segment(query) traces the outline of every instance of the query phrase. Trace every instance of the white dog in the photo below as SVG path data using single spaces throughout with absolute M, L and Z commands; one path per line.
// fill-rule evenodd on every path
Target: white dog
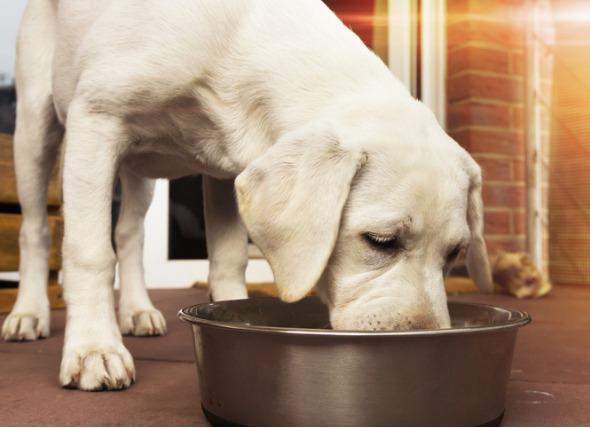
M 165 333 L 165 319 L 152 304 L 145 289 L 142 265 L 143 219 L 152 195 L 152 178 L 204 174 L 207 239 L 210 261 L 209 283 L 213 300 L 247 298 L 243 275 L 247 261 L 247 232 L 270 262 L 282 299 L 295 302 L 315 287 L 329 308 L 333 328 L 370 330 L 449 327 L 449 318 L 443 281 L 444 272 L 463 248 L 468 248 L 468 266 L 478 285 L 488 291 L 492 286 L 483 236 L 480 168 L 440 127 L 431 112 L 409 94 L 375 55 L 319 0 L 176 0 L 170 3 L 158 0 L 31 0 L 23 18 L 18 44 L 17 77 L 18 103 L 15 153 L 19 193 L 24 219 L 20 234 L 21 278 L 18 301 L 3 327 L 4 339 L 31 340 L 49 335 L 49 312 L 46 294 L 48 231 L 45 209 L 47 180 L 64 134 L 63 183 L 65 228 L 63 266 L 67 322 L 60 378 L 62 385 L 88 390 L 129 387 L 135 375 L 132 357 L 122 343 L 121 334 L 156 335 Z M 121 178 L 123 191 L 122 213 L 116 228 L 116 254 L 111 245 L 110 206 L 115 177 Z M 116 262 L 120 262 L 121 292 L 117 324 L 112 287 Z

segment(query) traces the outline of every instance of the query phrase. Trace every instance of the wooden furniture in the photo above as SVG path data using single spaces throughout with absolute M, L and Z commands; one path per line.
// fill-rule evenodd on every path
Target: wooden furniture
M 19 230 L 22 219 L 17 197 L 12 145 L 12 136 L 7 134 L 0 134 L 0 272 L 7 272 L 18 271 L 19 263 Z M 61 187 L 59 174 L 56 167 L 52 175 L 48 192 L 48 219 L 52 242 L 50 251 L 49 264 L 49 283 L 48 292 L 52 308 L 59 308 L 64 306 L 61 287 L 58 282 L 58 272 L 61 266 L 61 245 L 63 234 L 63 221 L 60 213 L 61 199 Z M 18 282 L 2 280 L 0 284 L 0 313 L 9 312 L 15 302 L 18 290 Z

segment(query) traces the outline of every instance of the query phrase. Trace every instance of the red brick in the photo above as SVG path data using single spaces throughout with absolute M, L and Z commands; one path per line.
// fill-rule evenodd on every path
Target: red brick
M 513 212 L 512 214 L 513 218 L 514 232 L 516 234 L 525 234 L 526 232 L 526 216 L 525 212 Z
M 514 14 L 522 13 L 526 0 L 469 0 L 469 12 L 496 18 L 505 18 L 510 17 L 515 20 L 519 17 Z M 452 2 L 455 0 L 450 0 L 448 1 Z
M 496 49 L 490 49 L 474 46 L 467 46 L 449 53 L 447 61 L 447 71 L 449 76 L 465 70 L 474 70 L 489 71 L 501 73 L 509 73 L 509 57 L 507 52 Z
M 524 86 L 523 82 L 507 77 L 475 74 L 470 72 L 448 79 L 447 88 L 447 95 L 450 102 L 470 98 L 479 98 L 512 102 L 519 102 L 523 100 Z
M 526 65 L 525 58 L 524 54 L 515 52 L 510 54 L 510 73 L 524 76 L 526 72 Z
M 522 78 L 513 78 L 526 75 L 525 50 L 525 27 L 523 23 L 524 0 L 447 0 L 447 41 L 449 49 L 447 60 L 447 70 L 449 78 L 447 82 L 448 114 L 447 121 L 452 136 L 473 155 L 482 168 L 484 181 L 483 194 L 485 207 L 486 237 L 493 253 L 500 250 L 509 251 L 522 251 L 526 248 L 524 211 L 526 207 L 526 195 L 524 162 L 525 148 L 524 128 L 526 124 L 523 107 L 525 84 Z
M 524 161 L 522 160 L 514 160 L 513 163 L 513 177 L 515 181 L 525 181 L 526 179 L 526 165 Z
M 447 27 L 447 36 L 448 46 L 452 48 L 463 45 L 468 42 L 472 42 L 489 43 L 489 45 L 512 48 L 521 48 L 524 44 L 524 29 L 520 22 L 516 22 L 506 17 L 506 21 L 502 22 L 483 20 L 479 17 L 475 15 L 470 15 L 466 20 L 450 23 Z
M 449 17 L 457 15 L 463 15 L 469 13 L 470 0 L 447 0 L 446 9 L 446 13 Z
M 508 159 L 502 159 L 486 157 L 481 155 L 475 155 L 474 158 L 482 169 L 482 177 L 484 181 L 509 181 L 513 179 L 512 170 L 512 160 Z
M 492 208 L 525 208 L 525 187 L 511 184 L 488 184 L 484 181 L 482 192 L 484 206 Z
M 447 8 L 446 13 L 449 21 L 452 22 L 459 20 L 463 20 L 467 18 L 483 18 L 497 20 L 505 20 L 510 19 L 516 21 L 520 21 L 523 15 L 524 9 L 523 7 L 525 0 L 446 0 Z
M 517 236 L 499 237 L 491 235 L 491 236 L 486 235 L 486 243 L 489 254 L 492 255 L 498 254 L 498 252 L 505 251 L 512 252 L 525 251 L 526 247 L 526 241 L 524 236 Z
M 511 124 L 512 128 L 517 129 L 524 129 L 524 122 L 525 124 L 524 115 L 524 108 L 522 107 L 512 107 L 511 110 Z
M 497 154 L 513 156 L 524 156 L 525 152 L 525 148 L 524 133 L 510 130 L 467 129 L 457 131 L 451 131 L 450 135 L 456 140 L 468 151 L 473 154 Z
M 511 216 L 509 211 L 494 211 L 490 212 L 486 211 L 484 215 L 485 221 L 485 233 L 491 235 L 495 234 L 499 234 L 503 235 L 511 233 Z
M 450 105 L 448 109 L 448 123 L 450 128 L 472 125 L 480 126 L 509 127 L 511 120 L 511 112 L 508 106 L 502 105 L 486 104 L 472 101 L 465 103 Z

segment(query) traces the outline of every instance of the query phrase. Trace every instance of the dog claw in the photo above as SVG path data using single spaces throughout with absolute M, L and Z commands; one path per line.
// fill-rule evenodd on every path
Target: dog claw
M 120 327 L 122 334 L 126 335 L 141 336 L 156 336 L 165 335 L 167 330 L 165 319 L 159 310 L 155 309 L 136 312 L 132 315 L 125 315 L 120 318 Z
M 135 380 L 135 370 L 133 360 L 128 351 L 120 344 L 121 349 L 113 350 L 98 350 L 74 352 L 65 352 L 62 362 L 60 373 L 60 382 L 64 388 L 75 388 L 87 391 L 114 390 L 118 390 L 128 388 Z
M 5 320 L 2 326 L 2 336 L 5 341 L 33 341 L 41 338 L 45 338 L 49 336 L 49 315 L 36 315 L 29 313 L 11 313 Z

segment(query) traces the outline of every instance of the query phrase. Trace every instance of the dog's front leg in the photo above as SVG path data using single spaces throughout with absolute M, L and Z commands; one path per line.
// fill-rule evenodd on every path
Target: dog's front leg
M 247 250 L 247 232 L 240 218 L 234 194 L 234 187 L 233 180 L 218 180 L 204 175 L 203 180 L 203 189 L 205 209 L 206 238 L 209 261 L 209 274 L 208 279 L 211 296 L 215 301 L 247 298 L 247 290 L 245 284 L 245 271 L 248 259 Z
M 85 390 L 118 389 L 127 387 L 134 381 L 135 371 L 132 357 L 124 346 L 115 315 L 113 289 L 116 258 L 111 243 L 111 202 L 114 180 L 121 152 L 125 149 L 127 138 L 119 120 L 106 115 L 90 113 L 84 104 L 75 101 L 68 110 L 63 178 L 65 230 L 63 252 L 64 294 L 67 306 L 67 321 L 60 375 L 60 381 L 63 386 L 74 387 Z

